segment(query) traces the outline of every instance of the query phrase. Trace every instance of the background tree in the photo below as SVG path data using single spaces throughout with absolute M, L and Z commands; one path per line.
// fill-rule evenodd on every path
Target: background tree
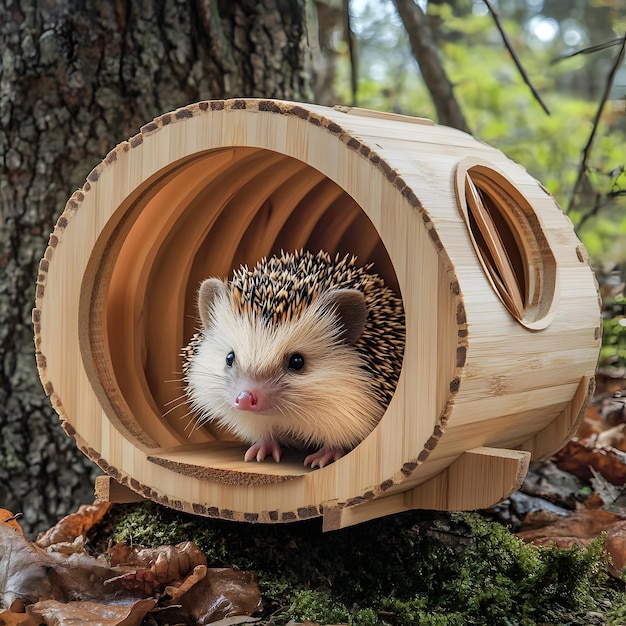
M 38 379 L 34 357 L 31 316 L 37 267 L 56 219 L 73 190 L 81 186 L 90 170 L 119 142 L 136 133 L 143 124 L 162 113 L 201 99 L 247 96 L 310 99 L 311 69 L 309 43 L 317 34 L 307 30 L 307 6 L 305 0 L 193 0 L 189 2 L 162 0 L 100 2 L 96 0 L 59 0 L 55 2 L 3 1 L 0 5 L 0 214 L 0 501 L 0 507 L 23 512 L 25 529 L 34 532 L 45 528 L 79 504 L 93 500 L 93 479 L 96 468 L 82 456 L 62 430 Z

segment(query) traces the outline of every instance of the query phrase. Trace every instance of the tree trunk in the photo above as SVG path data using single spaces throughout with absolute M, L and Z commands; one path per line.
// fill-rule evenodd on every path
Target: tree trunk
M 82 185 L 88 173 L 117 143 L 135 134 L 143 124 L 159 114 L 198 100 L 239 96 L 274 97 L 296 100 L 309 99 L 310 69 L 306 22 L 306 0 L 191 0 L 184 2 L 165 0 L 130 1 L 66 0 L 40 2 L 7 0 L 0 5 L 0 208 L 2 219 L 0 234 L 0 507 L 24 514 L 23 526 L 30 534 L 43 529 L 81 503 L 93 500 L 93 479 L 98 470 L 77 451 L 73 441 L 64 435 L 36 374 L 31 319 L 37 268 L 55 221 L 74 189 Z

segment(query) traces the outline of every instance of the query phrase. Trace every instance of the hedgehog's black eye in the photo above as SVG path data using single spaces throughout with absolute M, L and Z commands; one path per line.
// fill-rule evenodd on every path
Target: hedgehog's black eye
M 301 370 L 304 366 L 304 359 L 302 355 L 298 353 L 293 353 L 289 358 L 288 365 L 288 369 L 295 371 Z
M 235 360 L 235 354 L 233 350 L 226 355 L 226 362 L 227 366 L 232 367 L 233 364 Z

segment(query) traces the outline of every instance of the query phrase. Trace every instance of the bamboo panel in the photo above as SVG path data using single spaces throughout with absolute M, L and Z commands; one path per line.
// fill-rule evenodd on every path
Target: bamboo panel
M 418 120 L 293 103 L 251 100 L 200 102 L 146 124 L 139 135 L 118 146 L 90 176 L 84 188 L 70 199 L 42 260 L 33 320 L 40 377 L 67 429 L 83 450 L 123 488 L 188 512 L 249 522 L 283 522 L 323 515 L 326 530 L 412 507 L 474 508 L 508 495 L 525 472 L 529 452 L 541 456 L 569 438 L 590 394 L 600 338 L 597 290 L 584 250 L 556 203 L 535 180 L 501 153 L 463 133 Z M 253 264 L 262 256 L 299 248 L 356 254 L 402 296 L 406 320 L 405 357 L 395 396 L 374 431 L 342 459 L 318 471 L 303 468 L 301 452 L 290 451 L 283 462 L 243 463 L 243 445 L 216 427 L 192 428 L 180 386 L 180 351 L 198 326 L 195 299 L 199 283 L 209 275 L 227 278 L 239 263 Z M 479 170 L 490 211 L 487 238 L 500 244 L 481 248 L 468 221 L 464 198 L 455 182 L 461 165 Z M 508 312 L 497 273 L 519 282 L 518 311 Z M 542 327 L 528 328 L 525 306 L 538 318 Z M 489 194 L 506 194 L 508 198 L 501 207 Z M 499 232 L 508 219 L 514 221 L 511 232 Z

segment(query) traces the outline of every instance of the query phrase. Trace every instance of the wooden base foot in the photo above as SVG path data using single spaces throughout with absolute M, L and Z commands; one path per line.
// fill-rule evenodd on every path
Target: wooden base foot
M 438 475 L 408 491 L 377 499 L 351 507 L 331 507 L 324 510 L 323 531 L 338 529 L 390 514 L 412 509 L 426 509 L 455 511 L 484 509 L 494 505 L 507 497 L 521 486 L 527 472 L 531 454 L 526 451 L 480 447 L 466 452 Z
M 96 477 L 94 488 L 95 496 L 97 500 L 115 503 L 125 503 L 140 502 L 146 499 L 129 488 L 116 482 L 112 477 L 104 475 Z

